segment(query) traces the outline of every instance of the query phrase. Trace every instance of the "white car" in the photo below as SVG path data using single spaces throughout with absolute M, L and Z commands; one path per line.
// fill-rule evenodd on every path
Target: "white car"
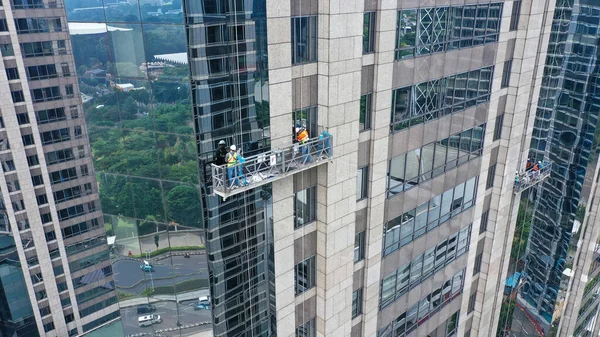
M 210 304 L 210 297 L 208 296 L 200 296 L 198 300 L 198 304 L 201 305 L 209 306 Z
M 162 320 L 159 314 L 152 314 L 152 315 L 140 316 L 138 319 L 138 323 L 140 327 L 149 326 L 150 326 L 155 323 L 160 323 Z

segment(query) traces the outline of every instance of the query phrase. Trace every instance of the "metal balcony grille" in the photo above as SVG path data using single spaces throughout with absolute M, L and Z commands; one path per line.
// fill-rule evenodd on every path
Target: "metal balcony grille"
M 333 158 L 333 137 L 327 134 L 301 144 L 297 143 L 282 149 L 276 149 L 243 159 L 243 163 L 228 167 L 226 165 L 218 166 L 214 164 L 211 165 L 213 192 L 225 200 L 229 197 L 258 187 L 325 163 Z

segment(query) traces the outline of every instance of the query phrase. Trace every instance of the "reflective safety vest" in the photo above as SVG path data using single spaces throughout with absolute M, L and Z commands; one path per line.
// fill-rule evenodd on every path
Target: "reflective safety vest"
M 308 132 L 307 130 L 301 130 L 297 135 L 297 141 L 303 143 L 307 141 L 308 141 L 309 137 Z
M 231 167 L 236 165 L 238 160 L 238 154 L 236 153 L 233 154 L 229 153 L 227 155 L 227 167 Z

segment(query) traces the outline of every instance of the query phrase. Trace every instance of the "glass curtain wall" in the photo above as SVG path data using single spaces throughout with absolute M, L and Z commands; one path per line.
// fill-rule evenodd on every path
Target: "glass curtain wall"
M 26 286 L 22 269 L 17 252 L 17 248 L 13 238 L 11 236 L 2 234 L 0 237 L 0 336 L 27 337 L 38 337 L 39 334 L 30 300 Z M 36 293 L 36 298 L 42 297 Z
M 213 309 L 214 336 L 269 336 L 275 334 L 274 284 L 271 202 L 270 185 L 229 198 L 225 201 L 216 196 L 212 196 L 210 170 L 220 141 L 225 141 L 228 146 L 235 144 L 242 155 L 247 157 L 269 149 L 269 118 L 266 22 L 266 0 L 202 0 L 185 2 L 184 8 L 189 48 L 193 108 L 203 191 L 204 218 L 207 234 L 207 251 Z
M 558 0 L 556 7 L 530 150 L 530 158 L 536 162 L 544 160 L 553 162 L 552 176 L 522 199 L 516 235 L 514 240 L 510 271 L 520 271 L 524 277 L 518 289 L 517 303 L 528 311 L 539 326 L 548 334 L 555 330 L 560 319 L 560 303 L 565 300 L 568 278 L 563 271 L 572 268 L 579 238 L 578 232 L 585 213 L 585 204 L 593 174 L 596 160 L 598 114 L 600 110 L 600 101 L 598 81 L 599 67 L 598 29 L 600 25 L 600 4 L 588 1 L 570 0 Z M 522 330 L 523 318 L 515 316 L 508 322 L 500 322 L 500 327 L 517 331 Z
M 203 229 L 202 204 L 192 106 L 186 31 L 182 1 L 139 0 L 135 1 L 65 0 L 66 8 L 97 177 L 115 283 L 119 301 L 122 329 L 125 336 L 140 333 L 150 333 L 182 326 L 187 327 L 179 331 L 170 331 L 168 336 L 182 336 L 211 329 L 212 314 L 210 305 L 201 305 L 200 297 L 209 296 L 205 233 Z M 160 315 L 160 322 L 140 327 L 139 316 Z

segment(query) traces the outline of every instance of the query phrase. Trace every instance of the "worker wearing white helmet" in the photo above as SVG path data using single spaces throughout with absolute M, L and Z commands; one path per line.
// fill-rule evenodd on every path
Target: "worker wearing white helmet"
M 226 157 L 228 153 L 227 147 L 226 146 L 226 142 L 223 140 L 221 140 L 218 145 L 219 145 L 215 158 L 215 162 L 217 166 L 221 166 L 226 164 Z

